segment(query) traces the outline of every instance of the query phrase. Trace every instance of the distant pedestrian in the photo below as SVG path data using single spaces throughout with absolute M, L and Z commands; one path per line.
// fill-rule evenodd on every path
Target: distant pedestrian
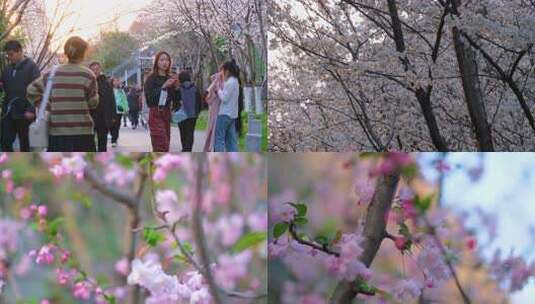
M 95 125 L 95 130 L 97 134 L 98 152 L 107 152 L 108 135 L 112 133 L 111 132 L 113 126 L 116 119 L 116 105 L 112 82 L 112 79 L 103 74 L 100 62 L 93 62 L 89 66 L 97 78 L 99 99 L 100 101 L 97 107 L 93 110 L 91 112 Z
M 116 104 L 116 114 L 115 118 L 116 120 L 113 126 L 111 131 L 112 137 L 112 147 L 117 147 L 121 125 L 121 121 L 122 117 L 128 113 L 128 103 L 126 95 L 122 87 L 120 79 L 113 79 L 113 88 Z
M 129 113 L 129 117 L 132 124 L 132 129 L 137 129 L 139 122 L 140 104 L 141 90 L 139 86 L 136 86 L 131 88 L 127 96 L 128 101 Z
M 178 77 L 180 85 L 177 93 L 177 98 L 181 103 L 181 107 L 186 115 L 187 119 L 179 123 L 180 134 L 182 146 L 183 147 L 182 152 L 192 152 L 194 141 L 194 134 L 197 120 L 201 107 L 201 95 L 199 90 L 191 80 L 191 76 L 189 71 L 182 71 Z

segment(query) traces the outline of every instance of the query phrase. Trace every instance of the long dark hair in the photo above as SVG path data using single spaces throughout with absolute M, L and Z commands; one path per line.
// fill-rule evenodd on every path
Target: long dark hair
M 171 56 L 165 51 L 159 51 L 156 55 L 154 61 L 154 63 L 152 71 L 151 76 L 157 76 L 159 71 L 158 64 L 159 61 L 161 56 L 166 55 L 169 59 L 169 67 L 167 71 L 165 71 L 167 75 L 169 75 L 171 70 L 172 62 Z
M 239 86 L 238 115 L 237 124 L 236 128 L 239 136 L 243 135 L 243 126 L 241 114 L 244 108 L 244 97 L 243 86 L 242 81 L 240 77 L 240 70 L 238 66 L 235 61 L 236 60 L 232 60 L 224 63 L 221 67 L 221 70 L 228 71 L 230 76 L 234 77 L 238 80 Z

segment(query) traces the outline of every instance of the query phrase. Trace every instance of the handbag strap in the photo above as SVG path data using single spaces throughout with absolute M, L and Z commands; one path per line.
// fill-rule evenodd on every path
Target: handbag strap
M 37 120 L 46 118 L 45 117 L 45 115 L 46 107 L 49 101 L 52 89 L 53 83 L 53 79 L 59 67 L 60 66 L 57 66 L 53 67 L 50 73 L 47 81 L 45 90 L 43 95 L 42 98 L 37 117 Z

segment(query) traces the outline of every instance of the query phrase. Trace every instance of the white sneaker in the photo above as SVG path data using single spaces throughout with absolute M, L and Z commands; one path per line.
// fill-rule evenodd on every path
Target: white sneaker
M 117 143 L 112 143 L 112 148 L 116 148 L 117 147 Z

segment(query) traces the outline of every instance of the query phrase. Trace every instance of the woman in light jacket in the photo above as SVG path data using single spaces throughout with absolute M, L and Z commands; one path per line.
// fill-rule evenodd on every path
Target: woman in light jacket
M 225 62 L 221 69 L 221 76 L 224 82 L 221 88 L 217 90 L 217 94 L 221 102 L 219 112 L 216 123 L 215 132 L 214 152 L 238 152 L 238 135 L 239 107 L 240 99 L 243 96 L 239 78 L 239 69 L 233 61 Z

